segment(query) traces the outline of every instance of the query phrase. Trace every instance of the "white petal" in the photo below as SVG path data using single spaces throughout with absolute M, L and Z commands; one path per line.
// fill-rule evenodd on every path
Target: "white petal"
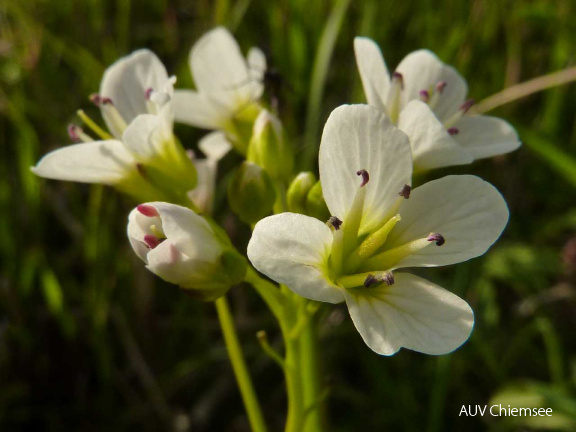
M 190 198 L 203 214 L 211 214 L 216 184 L 218 162 L 226 155 L 231 148 L 231 145 L 223 132 L 216 131 L 209 134 L 202 138 L 198 145 L 207 158 L 201 159 L 194 158 L 193 162 L 196 169 L 197 177 L 197 187 L 188 193 Z
M 217 131 L 209 134 L 203 137 L 199 142 L 198 146 L 207 158 L 215 161 L 219 161 L 221 159 L 231 150 L 232 146 L 226 137 L 226 135 L 222 132 Z
M 468 150 L 459 145 L 447 132 L 445 127 L 437 118 L 427 104 L 416 100 L 409 102 L 400 113 L 398 127 L 408 135 L 412 148 L 415 171 L 424 171 L 441 167 L 459 165 L 472 163 L 474 159 Z
M 221 253 L 221 248 L 218 243 L 215 234 L 209 224 L 206 220 L 189 209 L 184 207 L 172 204 L 160 202 L 148 203 L 155 207 L 159 214 L 162 221 L 163 230 L 166 236 L 178 250 L 185 254 L 192 259 L 201 259 L 208 262 L 216 260 Z
M 390 76 L 380 49 L 376 43 L 370 39 L 365 37 L 356 37 L 354 40 L 354 47 L 357 65 L 368 104 L 386 112 L 385 102 L 388 98 L 388 94 L 390 81 Z
M 230 115 L 228 108 L 220 106 L 216 103 L 212 102 L 206 95 L 190 90 L 175 90 L 173 101 L 174 116 L 176 121 L 200 128 L 209 129 L 220 129 L 224 127 L 226 121 Z
M 216 184 L 217 168 L 217 161 L 208 158 L 204 159 L 194 159 L 193 163 L 196 169 L 197 177 L 197 186 L 192 190 L 188 192 L 188 195 L 193 202 L 199 209 L 202 214 L 211 214 Z
M 223 27 L 218 27 L 206 33 L 193 47 L 190 56 L 190 66 L 196 86 L 199 92 L 209 94 L 212 101 L 234 112 L 246 106 L 253 98 L 253 79 L 248 71 L 247 64 L 236 41 L 230 32 Z
M 356 174 L 359 169 L 367 170 L 371 179 L 366 186 L 365 212 L 363 217 L 361 230 L 366 231 L 379 225 L 405 184 L 411 184 L 412 160 L 410 147 L 407 136 L 394 126 L 380 110 L 367 105 L 345 105 L 334 109 L 325 126 L 321 142 L 319 158 L 320 177 L 324 196 L 331 214 L 344 221 L 362 181 Z
M 454 125 L 460 131 L 454 138 L 473 155 L 475 159 L 487 158 L 493 156 L 510 152 L 515 150 L 521 145 L 517 133 L 511 125 L 502 119 L 488 116 L 464 116 Z
M 468 175 L 459 175 L 445 177 L 425 184 L 413 190 L 409 199 L 405 201 L 400 209 L 401 220 L 389 235 L 386 245 L 391 248 L 419 239 L 426 238 L 431 232 L 443 234 L 446 243 L 440 247 L 432 244 L 402 260 L 396 267 L 425 266 L 423 267 L 448 265 L 464 261 L 484 254 L 499 237 L 507 224 L 509 214 L 506 203 L 501 195 L 493 186 L 477 177 Z
M 468 339 L 473 327 L 474 319 L 473 312 L 465 301 L 446 290 L 428 281 L 412 275 L 403 273 L 395 273 L 395 284 L 389 286 L 383 285 L 372 289 L 351 291 L 346 291 L 346 301 L 350 314 L 357 329 L 368 346 L 377 353 L 384 355 L 394 355 L 401 347 L 427 354 L 438 355 L 450 353 L 459 347 Z
M 88 183 L 99 183 L 112 185 L 122 180 L 134 167 L 134 159 L 121 141 L 109 140 L 107 141 L 97 141 L 73 145 L 61 148 L 49 153 L 42 158 L 35 167 L 31 168 L 32 172 L 41 177 L 52 179 L 74 181 Z
M 134 119 L 126 129 L 123 135 L 123 140 L 125 144 L 138 160 L 143 160 L 152 159 L 162 152 L 162 147 L 165 140 L 170 139 L 170 133 L 160 117 L 152 114 L 143 114 Z
M 262 50 L 256 47 L 252 47 L 249 51 L 247 56 L 247 60 L 249 71 L 255 82 L 262 82 L 265 73 L 267 68 L 267 62 L 266 57 Z
M 178 246 L 174 244 L 173 239 L 167 239 L 152 250 L 150 250 L 147 257 L 149 270 L 163 279 L 169 282 L 177 285 L 198 288 L 202 283 L 206 283 L 206 278 L 207 268 L 211 271 L 214 264 L 208 257 L 203 256 L 199 256 L 192 258 L 182 253 Z
M 154 53 L 146 49 L 141 49 L 117 61 L 105 71 L 100 88 L 100 95 L 111 98 L 116 108 L 124 120 L 128 124 L 137 116 L 148 112 L 145 96 L 147 89 L 151 88 L 157 91 L 163 90 L 168 77 L 165 67 Z M 121 136 L 122 131 L 117 129 L 105 110 L 102 110 L 103 116 L 111 132 L 117 137 Z
M 413 100 L 419 100 L 419 93 L 423 90 L 433 91 L 437 83 L 444 80 L 447 84 L 439 98 L 438 105 L 433 109 L 437 116 L 443 121 L 455 113 L 464 101 L 468 90 L 466 82 L 455 69 L 441 62 L 435 54 L 428 50 L 418 50 L 405 57 L 397 67 L 396 71 L 402 74 L 404 79 L 404 89 L 402 96 L 404 105 Z
M 248 257 L 256 269 L 277 282 L 285 285 L 297 294 L 312 300 L 334 303 L 344 302 L 342 291 L 328 280 L 326 273 L 326 265 L 332 243 L 332 233 L 326 225 L 318 220 L 304 215 L 291 213 L 284 213 L 263 219 L 257 223 L 248 246 Z

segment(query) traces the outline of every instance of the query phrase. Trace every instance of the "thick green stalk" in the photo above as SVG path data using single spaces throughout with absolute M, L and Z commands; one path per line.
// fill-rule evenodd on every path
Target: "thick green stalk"
M 253 432 L 266 432 L 267 428 L 262 413 L 244 358 L 226 298 L 222 296 L 215 303 L 222 330 L 230 359 L 248 416 L 250 423 Z
M 290 338 L 289 334 L 291 329 L 283 325 L 282 332 L 285 343 L 285 375 L 288 400 L 288 409 L 285 432 L 302 432 L 302 427 L 305 410 L 303 389 L 301 375 L 301 369 L 302 363 L 300 355 L 300 341 L 296 338 Z
M 305 416 L 302 430 L 305 432 L 318 432 L 324 430 L 325 425 L 323 407 L 322 403 L 323 399 L 321 378 L 319 372 L 319 358 L 320 354 L 318 337 L 317 332 L 317 320 L 312 316 L 300 335 L 300 355 L 302 366 L 301 376 L 303 387 L 305 412 Z

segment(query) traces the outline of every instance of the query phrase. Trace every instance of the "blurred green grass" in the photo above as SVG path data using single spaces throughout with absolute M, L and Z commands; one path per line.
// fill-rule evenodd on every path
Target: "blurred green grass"
M 79 107 L 99 118 L 86 97 L 97 90 L 104 67 L 136 48 L 147 47 L 157 52 L 182 87 L 192 86 L 186 60 L 191 45 L 203 32 L 220 23 L 233 29 L 245 51 L 252 45 L 262 46 L 287 83 L 280 96 L 282 117 L 297 148 L 301 167 L 313 167 L 321 130 L 328 113 L 339 104 L 364 101 L 352 50 L 353 36 L 366 35 L 378 41 L 391 68 L 413 49 L 429 48 L 460 71 L 469 82 L 471 96 L 479 100 L 518 82 L 576 64 L 576 1 L 495 1 L 307 1 L 221 0 L 215 1 L 3 0 L 0 7 L 0 430 L 178 430 L 243 431 L 248 429 L 212 307 L 195 302 L 148 274 L 129 249 L 123 232 L 131 204 L 107 188 L 39 180 L 28 170 L 44 153 L 67 143 L 66 127 Z M 470 341 L 453 355 L 436 358 L 405 351 L 391 358 L 378 357 L 365 347 L 342 308 L 325 308 L 322 323 L 324 357 L 320 360 L 331 391 L 328 404 L 333 430 L 485 430 L 496 431 L 525 430 L 525 426 L 495 418 L 459 418 L 461 405 L 487 404 L 492 398 L 510 400 L 517 391 L 562 415 L 563 422 L 551 426 L 558 430 L 576 430 L 575 398 L 576 394 L 576 200 L 576 88 L 574 84 L 537 94 L 494 111 L 517 127 L 525 144 L 518 152 L 449 171 L 475 173 L 496 185 L 510 203 L 511 221 L 501 241 L 485 257 L 451 268 L 426 271 L 427 276 L 467 299 L 476 313 L 476 326 Z M 271 430 L 280 430 L 285 410 L 282 378 L 275 365 L 261 353 L 254 334 L 265 328 L 275 341 L 276 326 L 261 302 L 248 287 L 239 287 L 231 295 L 238 324 Z M 217 215 L 242 249 L 250 235 L 219 199 Z M 176 129 L 185 144 L 192 148 L 203 132 L 180 126 Z M 236 160 L 229 156 L 224 162 L 223 177 Z

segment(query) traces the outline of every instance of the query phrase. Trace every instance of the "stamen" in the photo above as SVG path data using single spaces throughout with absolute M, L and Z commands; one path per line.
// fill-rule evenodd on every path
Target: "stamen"
M 375 232 L 369 235 L 354 251 L 347 260 L 346 269 L 349 272 L 354 272 L 360 265 L 364 261 L 370 258 L 386 241 L 389 234 L 397 223 L 402 219 L 398 214 L 391 218 L 379 229 Z
M 428 91 L 426 90 L 422 90 L 419 92 L 420 100 L 426 103 L 428 103 L 430 99 L 430 95 Z
M 150 87 L 146 89 L 145 93 L 145 97 L 146 101 L 150 100 L 150 97 L 153 91 L 153 89 L 154 88 Z
M 385 271 L 376 273 L 368 272 L 346 276 L 336 279 L 336 283 L 340 286 L 347 289 L 370 288 L 385 282 L 388 287 L 394 284 L 394 277 L 392 271 Z
M 475 103 L 474 99 L 470 99 L 466 101 L 461 105 L 460 110 L 464 112 L 462 113 L 466 113 Z
M 402 74 L 398 72 L 394 72 L 392 78 L 392 79 L 396 81 L 400 84 L 400 87 L 403 91 L 404 87 L 404 83 L 403 76 Z
M 97 136 L 104 140 L 112 139 L 112 135 L 111 135 L 105 131 L 99 126 L 89 117 L 88 117 L 83 110 L 77 110 L 77 114 L 85 125 L 89 127 Z
M 431 242 L 435 242 L 437 246 L 442 246 L 445 242 L 445 238 L 439 233 L 430 233 L 427 239 L 427 240 Z
M 447 84 L 447 82 L 445 81 L 439 81 L 436 85 L 436 87 L 435 88 L 438 93 L 442 93 L 444 90 Z
M 360 265 L 359 270 L 372 271 L 376 268 L 393 269 L 401 261 L 405 258 L 416 253 L 421 250 L 431 245 L 431 242 L 436 240 L 429 237 L 412 241 L 385 251 L 369 259 Z
M 374 275 L 370 274 L 369 274 L 366 278 L 363 285 L 364 285 L 365 288 L 369 288 L 371 286 L 380 282 Z
M 89 96 L 89 100 L 95 105 L 99 107 L 101 105 L 102 101 L 102 97 L 98 94 L 92 94 Z
M 79 126 L 75 124 L 70 124 L 67 129 L 70 139 L 74 142 L 90 142 L 94 141 L 92 137 L 91 137 L 82 131 L 84 130 Z
M 407 184 L 405 184 L 401 191 L 397 194 L 406 199 L 409 199 L 411 191 L 411 186 Z
M 362 182 L 360 186 L 360 187 L 364 187 L 369 181 L 369 173 L 364 169 L 362 169 L 356 172 L 357 175 L 362 177 Z
M 118 111 L 114 104 L 112 99 L 108 97 L 103 97 L 99 95 L 93 95 L 91 98 L 95 104 L 108 114 L 109 120 L 115 124 L 116 128 L 122 132 L 126 129 L 127 125 L 125 121 Z
M 143 204 L 139 204 L 136 208 L 139 212 L 145 216 L 150 217 L 155 217 L 159 216 L 159 214 L 156 208 L 151 205 Z
M 148 234 L 144 236 L 143 240 L 146 245 L 151 249 L 155 248 L 165 240 L 166 239 L 161 239 L 153 235 L 149 234 Z
M 401 73 L 394 72 L 392 78 L 391 86 L 388 94 L 388 98 L 386 104 L 388 115 L 393 124 L 397 124 L 400 112 L 401 97 L 401 93 L 404 87 L 403 77 Z
M 460 118 L 465 114 L 468 112 L 468 111 L 474 104 L 475 103 L 473 99 L 468 99 L 470 100 L 465 101 L 460 107 L 449 119 L 444 122 L 444 126 L 448 129 L 449 129 L 454 125 L 455 125 Z
M 455 127 L 450 127 L 452 128 L 447 129 L 447 132 L 452 136 L 457 135 L 459 133 L 459 129 Z
M 388 286 L 390 286 L 394 284 L 395 280 L 392 272 L 385 272 L 382 276 L 382 281 Z
M 112 99 L 108 97 L 104 97 L 99 94 L 93 94 L 89 96 L 90 101 L 95 105 L 100 108 L 102 105 L 113 105 L 113 103 Z
M 327 225 L 337 231 L 338 230 L 339 230 L 343 222 L 341 220 L 334 216 L 331 216 L 327 222 Z

